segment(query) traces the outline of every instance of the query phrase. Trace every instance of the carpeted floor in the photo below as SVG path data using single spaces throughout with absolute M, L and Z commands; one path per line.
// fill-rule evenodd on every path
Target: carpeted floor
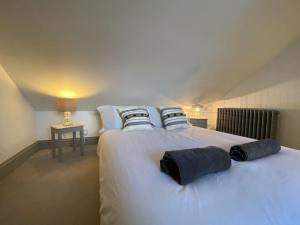
M 65 163 L 59 163 L 51 158 L 51 154 L 50 150 L 43 150 L 39 151 L 29 158 L 26 162 L 0 181 L 0 224 L 5 225 L 99 225 L 99 187 L 98 164 L 98 158 L 96 154 L 96 145 L 86 146 L 85 156 L 80 157 L 78 150 L 73 153 L 71 148 L 65 148 Z

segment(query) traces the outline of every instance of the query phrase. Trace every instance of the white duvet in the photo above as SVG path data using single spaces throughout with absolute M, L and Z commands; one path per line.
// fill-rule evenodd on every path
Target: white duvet
M 200 128 L 193 127 L 183 130 L 166 131 L 163 129 L 158 129 L 151 131 L 122 132 L 121 130 L 110 130 L 101 135 L 98 147 L 98 152 L 100 159 L 100 203 L 101 225 L 295 225 L 300 224 L 300 151 L 284 148 L 276 155 L 248 162 L 232 162 L 232 167 L 227 171 L 205 176 L 192 183 L 185 186 L 180 186 L 168 176 L 160 171 L 159 162 L 165 151 L 213 145 L 221 147 L 228 151 L 232 145 L 253 141 L 250 139 Z

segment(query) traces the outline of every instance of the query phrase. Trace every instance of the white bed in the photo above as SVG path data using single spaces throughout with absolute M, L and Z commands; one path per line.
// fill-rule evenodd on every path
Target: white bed
M 172 150 L 213 145 L 221 147 L 228 151 L 231 145 L 252 141 L 251 139 L 194 127 L 186 129 L 170 131 L 159 128 L 149 131 L 122 132 L 121 130 L 109 130 L 101 135 L 98 146 L 98 152 L 100 159 L 100 203 L 101 225 L 248 225 L 293 225 L 300 224 L 300 152 L 285 147 L 277 154 L 258 160 L 247 162 L 232 162 L 232 167 L 227 171 L 205 176 L 186 186 L 181 186 L 164 173 L 160 172 L 159 161 L 166 150 Z

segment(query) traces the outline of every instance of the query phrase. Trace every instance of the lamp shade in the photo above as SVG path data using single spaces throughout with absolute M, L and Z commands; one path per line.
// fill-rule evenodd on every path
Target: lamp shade
M 75 99 L 62 98 L 58 98 L 56 102 L 56 106 L 58 111 L 63 112 L 69 112 L 76 111 L 77 104 L 77 100 Z
M 194 104 L 192 107 L 195 111 L 199 112 L 203 109 L 203 105 L 199 104 Z

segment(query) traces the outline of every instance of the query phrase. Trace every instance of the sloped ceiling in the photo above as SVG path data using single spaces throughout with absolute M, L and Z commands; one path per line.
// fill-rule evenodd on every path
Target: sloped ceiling
M 89 110 L 103 104 L 177 104 L 188 105 L 201 102 L 205 103 L 219 98 L 271 60 L 286 47 L 299 38 L 300 32 L 300 0 L 133 0 L 32 0 L 20 1 L 1 1 L 0 16 L 0 63 L 20 88 L 26 97 L 37 110 L 53 110 L 55 96 L 69 95 L 80 98 L 79 109 Z

